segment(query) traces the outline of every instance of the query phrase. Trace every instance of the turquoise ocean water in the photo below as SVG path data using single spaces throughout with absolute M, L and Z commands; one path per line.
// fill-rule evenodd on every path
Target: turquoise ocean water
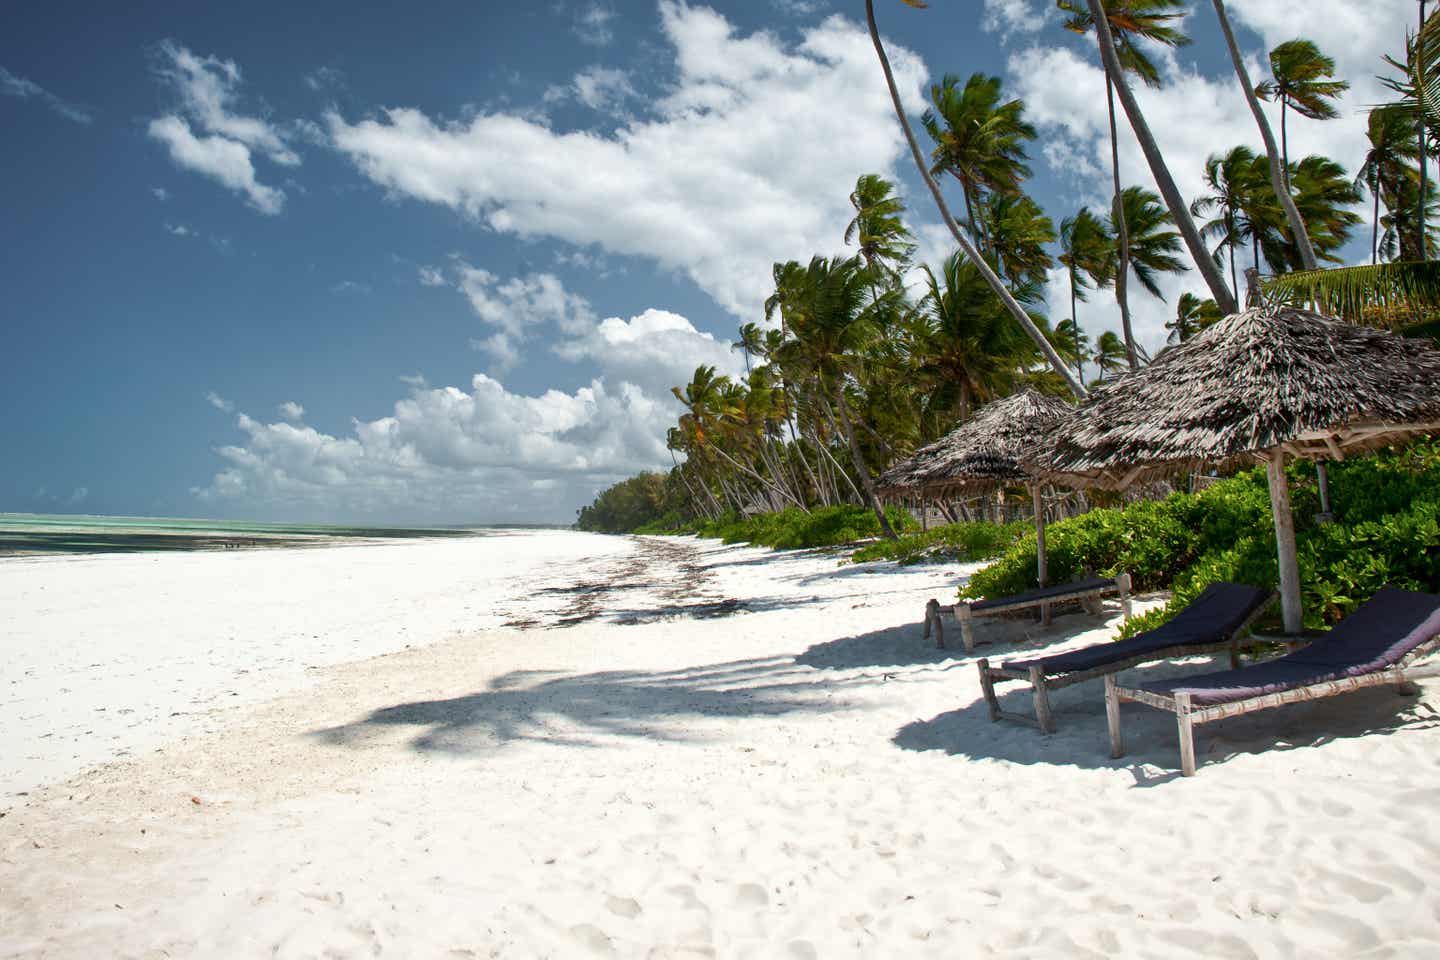
M 34 555 L 271 548 L 328 545 L 347 542 L 481 536 L 498 528 L 477 527 L 456 528 L 374 527 L 161 518 L 146 518 L 0 513 L 0 557 Z

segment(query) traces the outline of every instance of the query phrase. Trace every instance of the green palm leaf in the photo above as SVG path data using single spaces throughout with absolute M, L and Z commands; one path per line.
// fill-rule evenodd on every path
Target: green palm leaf
M 1417 322 L 1429 311 L 1440 310 L 1440 261 L 1398 262 L 1282 274 L 1265 280 L 1261 289 L 1268 298 L 1300 304 L 1308 304 L 1318 311 L 1354 323 L 1367 323 L 1380 318 L 1388 326 L 1402 326 Z

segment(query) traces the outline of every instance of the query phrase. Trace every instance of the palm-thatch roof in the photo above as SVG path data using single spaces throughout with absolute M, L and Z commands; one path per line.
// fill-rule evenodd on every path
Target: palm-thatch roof
M 1023 466 L 1050 480 L 1118 489 L 1139 480 L 1209 465 L 1240 465 L 1261 459 L 1255 454 L 1280 447 L 1289 456 L 1341 459 L 1346 452 L 1382 446 L 1415 435 L 1440 431 L 1440 351 L 1431 344 L 1373 328 L 1352 326 L 1310 312 L 1287 307 L 1264 307 L 1229 316 L 1186 342 L 1165 351 L 1148 366 L 1105 385 L 1053 429 L 1043 443 L 1026 451 Z
M 983 406 L 976 415 L 939 440 L 919 450 L 881 475 L 876 485 L 881 495 L 928 494 L 952 493 L 1025 481 L 1030 478 L 1017 459 L 1020 450 L 1035 443 L 1071 408 L 1064 400 L 1026 390 Z

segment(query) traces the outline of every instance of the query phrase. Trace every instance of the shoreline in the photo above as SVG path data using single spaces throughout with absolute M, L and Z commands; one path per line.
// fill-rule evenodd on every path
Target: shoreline
M 404 955 L 825 957 L 1001 955 L 1428 956 L 1440 940 L 1440 921 L 1426 890 L 1440 879 L 1440 847 L 1427 840 L 1437 726 L 1432 685 L 1416 700 L 1382 689 L 1208 726 L 1196 746 L 1210 756 L 1201 777 L 1182 781 L 1175 768 L 1173 724 L 1138 713 L 1127 721 L 1132 755 L 1109 759 L 1102 697 L 1085 683 L 1056 692 L 1057 735 L 987 721 L 971 659 L 920 640 L 921 608 L 978 565 L 899 568 L 884 563 L 837 567 L 834 556 L 655 538 L 606 538 L 631 548 L 611 555 L 573 538 L 553 566 L 487 592 L 490 621 L 531 619 L 529 629 L 499 625 L 453 631 L 365 659 L 320 666 L 305 686 L 221 712 L 148 753 L 31 792 L 0 817 L 0 917 L 0 956 L 303 956 L 391 951 Z M 1103 618 L 1066 614 L 1045 632 L 1025 620 L 986 624 L 980 656 L 1082 645 L 1107 636 L 1119 620 L 1112 604 Z M 1204 661 L 1157 669 L 1202 670 Z

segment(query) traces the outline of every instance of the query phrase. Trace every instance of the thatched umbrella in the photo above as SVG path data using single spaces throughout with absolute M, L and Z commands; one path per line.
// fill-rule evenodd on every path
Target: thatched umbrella
M 1044 519 L 1038 478 L 1022 467 L 1018 459 L 1021 450 L 1038 442 L 1072 407 L 1061 399 L 1026 390 L 983 406 L 972 419 L 962 424 L 940 440 L 916 451 L 911 457 L 887 470 L 876 482 L 877 491 L 881 496 L 967 494 L 1022 483 L 1031 488 L 1037 533 L 1039 584 L 1045 587 L 1047 578 L 1044 537 Z
M 1284 467 L 1286 457 L 1343 459 L 1347 453 L 1372 449 L 1440 429 L 1440 353 L 1433 345 L 1369 327 L 1352 326 L 1306 311 L 1282 307 L 1265 307 L 1231 315 L 1186 342 L 1165 351 L 1153 363 L 1098 390 L 1024 459 L 1026 467 L 1045 477 L 1069 483 L 1119 489 L 1139 480 L 1212 465 L 1231 466 L 1265 462 L 1277 537 L 1283 618 L 1287 634 L 1301 631 L 1301 602 L 1292 513 Z

